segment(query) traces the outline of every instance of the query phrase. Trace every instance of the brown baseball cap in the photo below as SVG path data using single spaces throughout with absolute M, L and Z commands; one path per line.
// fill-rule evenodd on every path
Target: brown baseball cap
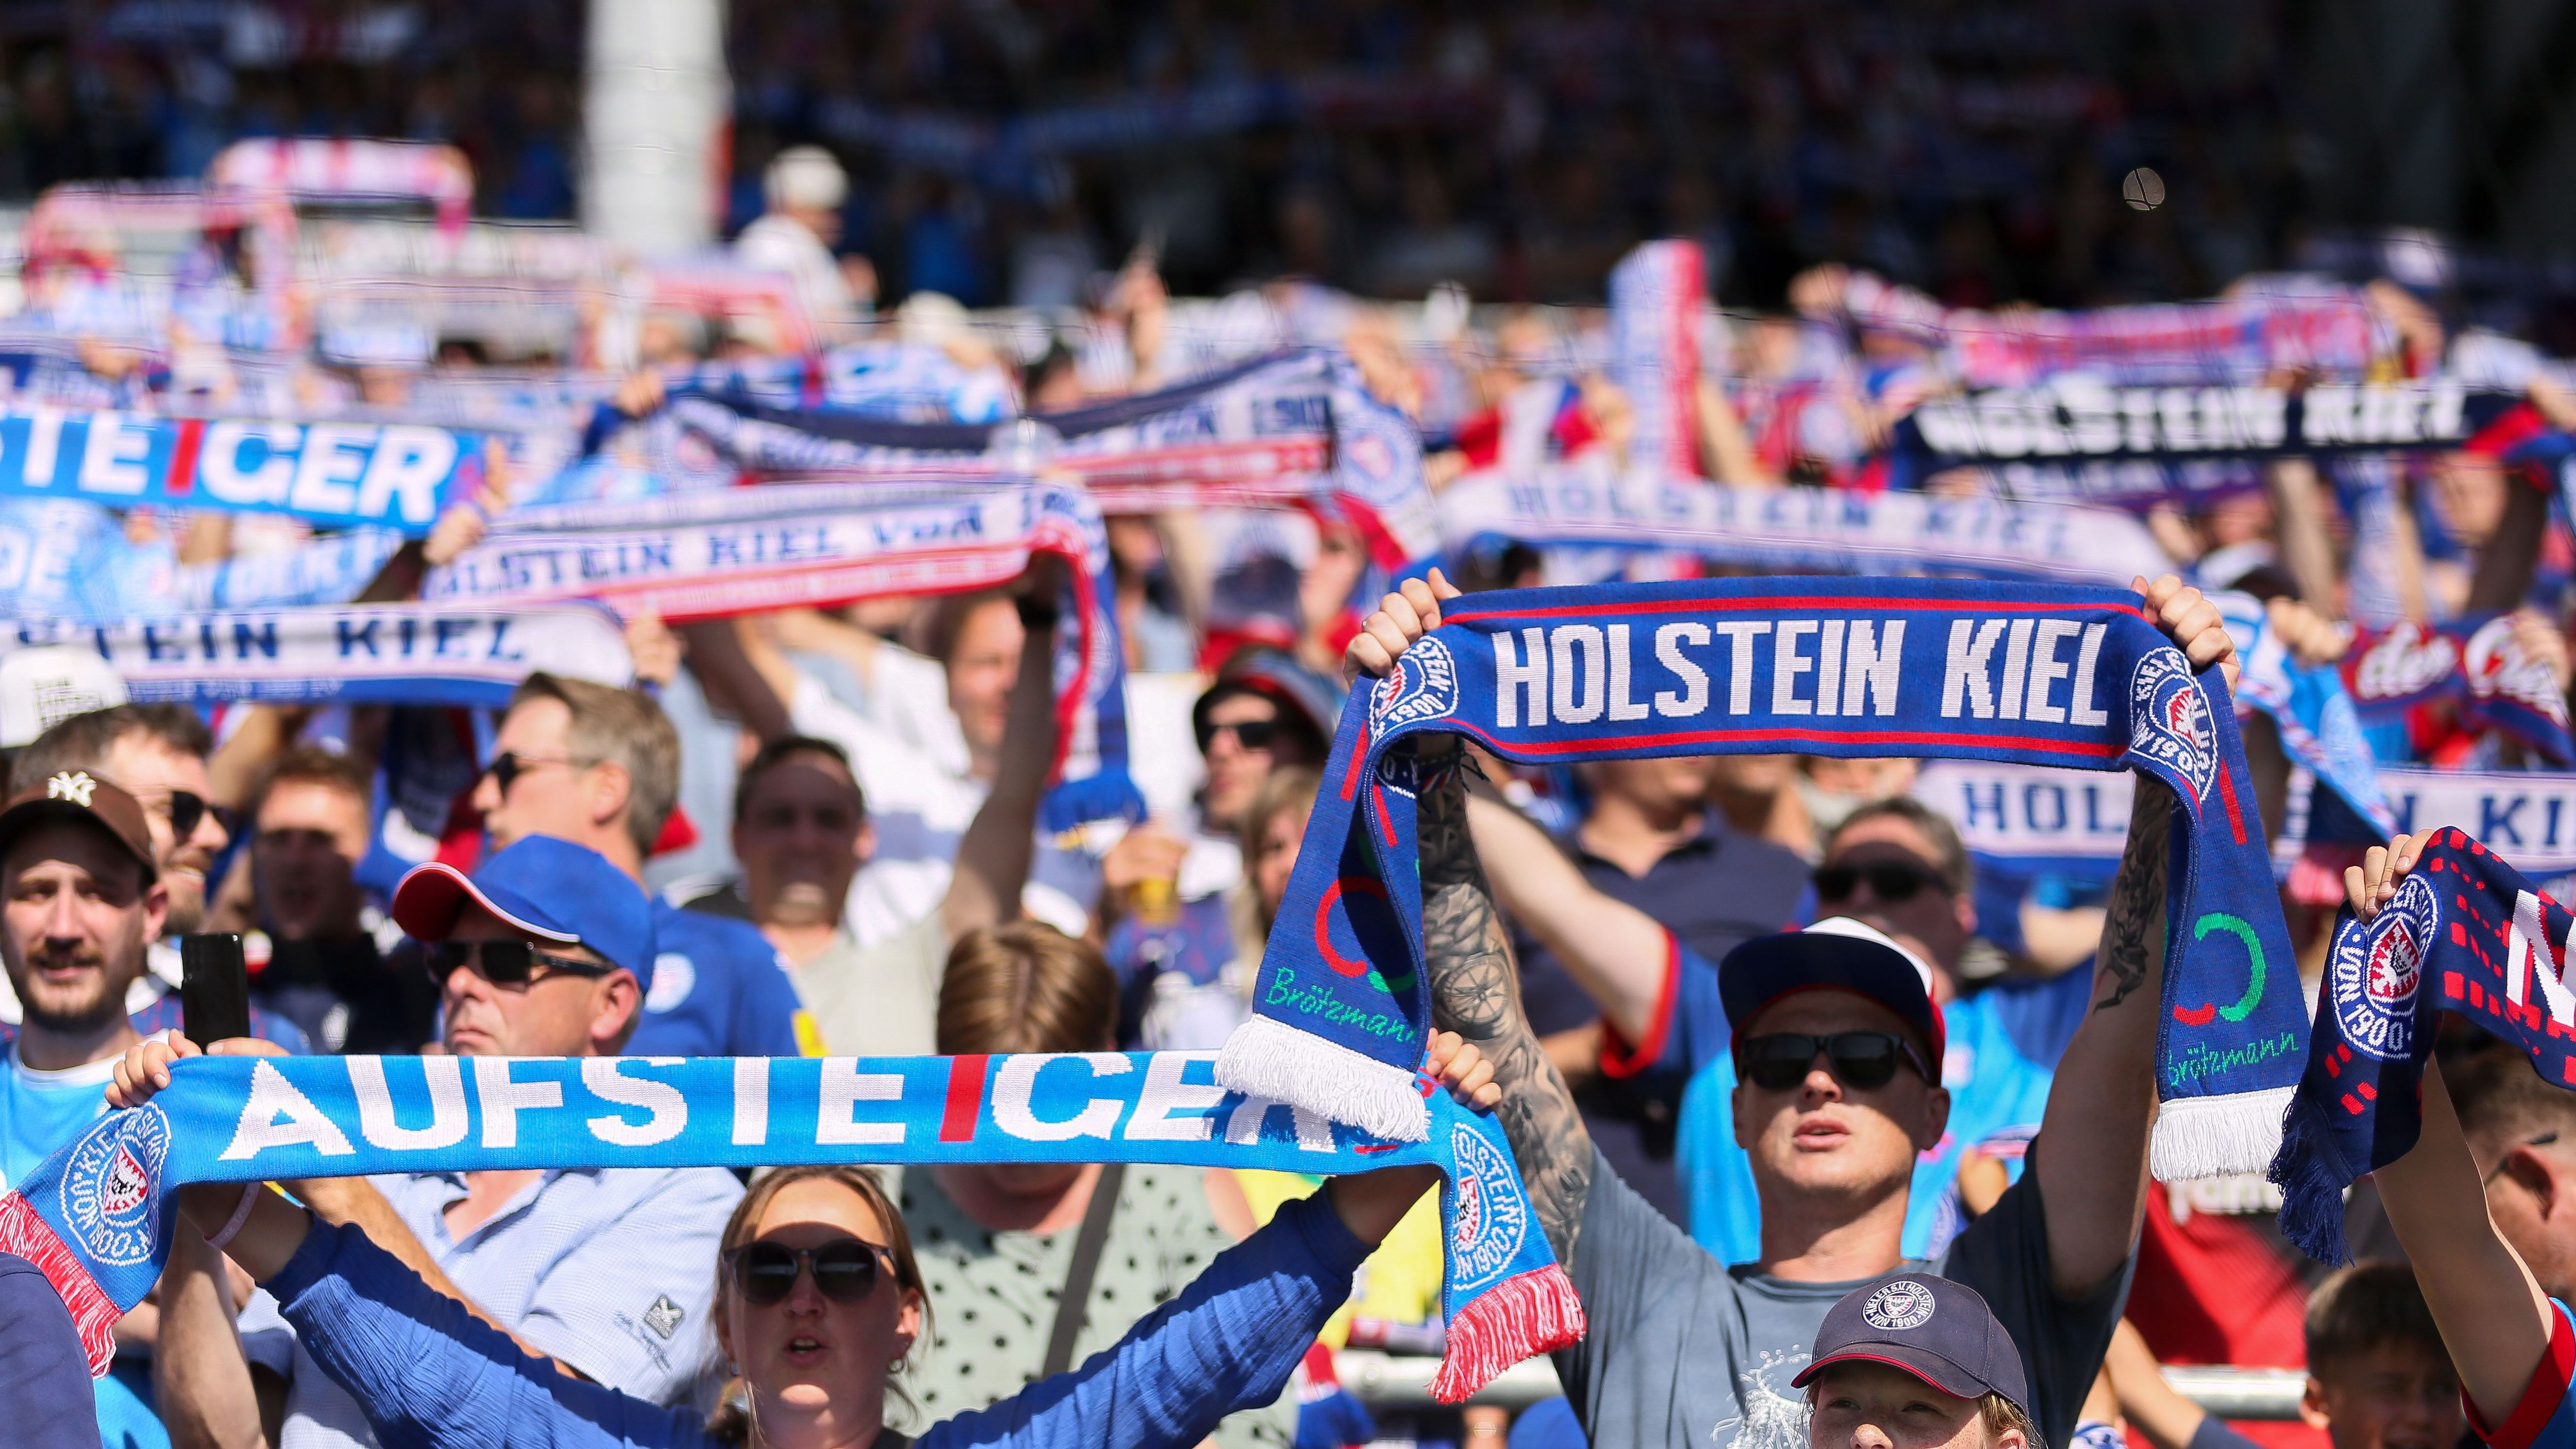
M 148 823 L 142 806 L 134 797 L 112 783 L 81 770 L 61 770 L 43 782 L 11 797 L 0 811 L 0 854 L 4 854 L 17 837 L 28 829 L 50 820 L 69 820 L 88 823 L 103 831 L 142 865 L 146 885 L 158 878 Z

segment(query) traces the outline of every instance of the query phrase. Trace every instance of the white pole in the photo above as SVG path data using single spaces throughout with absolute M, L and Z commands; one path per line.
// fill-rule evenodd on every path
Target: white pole
M 643 257 L 662 257 L 704 246 L 716 239 L 723 191 L 731 94 L 723 51 L 723 0 L 591 0 L 588 25 L 582 218 L 586 229 Z

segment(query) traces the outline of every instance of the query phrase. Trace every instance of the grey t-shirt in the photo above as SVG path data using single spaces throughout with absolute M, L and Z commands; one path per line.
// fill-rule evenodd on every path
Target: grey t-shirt
M 1807 1449 L 1804 1391 L 1791 1389 L 1827 1310 L 1859 1282 L 1797 1283 L 1720 1263 L 1618 1178 L 1597 1152 L 1571 1274 L 1590 1321 L 1586 1339 L 1554 1356 L 1558 1373 L 1595 1449 Z M 2126 1298 L 2127 1269 L 2082 1299 L 2060 1299 L 2051 1287 L 2044 1215 L 2035 1177 L 2028 1174 L 1953 1242 L 1938 1265 L 1911 1264 L 1967 1284 L 1983 1295 L 2023 1353 L 2034 1421 L 2047 1446 L 2066 1446 Z

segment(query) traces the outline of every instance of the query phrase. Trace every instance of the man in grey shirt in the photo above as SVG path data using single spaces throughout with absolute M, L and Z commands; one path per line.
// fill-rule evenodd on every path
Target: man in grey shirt
M 1741 1081 L 1732 1101 L 1736 1135 L 1750 1156 L 1762 1216 L 1759 1260 L 1732 1269 L 1716 1261 L 1629 1189 L 1593 1148 L 1569 1092 L 1522 1013 L 1508 940 L 1469 830 L 1463 767 L 1427 786 L 1419 797 L 1423 931 L 1436 1023 L 1482 1046 L 1505 1093 L 1499 1112 L 1541 1223 L 1586 1304 L 1589 1336 L 1556 1358 L 1568 1395 L 1596 1449 L 1804 1449 L 1807 1409 L 1791 1388 L 1828 1309 L 1856 1285 L 1904 1267 L 1900 1244 L 1915 1155 L 1940 1142 L 1950 1104 L 1938 1080 L 1943 1041 L 1920 951 L 1883 933 L 1885 923 L 1842 920 L 1746 943 L 1721 963 L 1719 987 Z M 1975 1288 L 2010 1331 L 2025 1361 L 2033 1417 L 2044 1445 L 2066 1446 L 2120 1310 L 2147 1181 L 2172 799 L 2161 785 L 2142 778 L 2100 953 L 2095 1006 L 2063 1059 L 2021 1181 L 1953 1244 L 1936 1271 Z M 1406 645 L 1439 624 L 1440 599 L 1456 596 L 1437 576 L 1390 595 L 1349 647 L 1348 672 L 1382 674 Z M 2234 650 L 2212 606 L 2170 576 L 2143 590 L 2146 605 L 2193 661 L 2233 668 Z M 1457 749 L 1455 736 L 1425 736 L 1424 756 Z

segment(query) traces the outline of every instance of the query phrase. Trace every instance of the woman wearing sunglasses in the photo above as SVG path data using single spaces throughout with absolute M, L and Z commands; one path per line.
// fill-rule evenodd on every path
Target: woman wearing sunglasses
M 885 1449 L 1003 1444 L 1036 1448 L 1188 1449 L 1228 1414 L 1271 1401 L 1350 1287 L 1360 1263 L 1438 1176 L 1435 1168 L 1403 1167 L 1338 1178 L 1217 1258 L 1191 1288 L 1144 1319 L 1111 1349 L 988 1408 L 938 1422 L 914 1440 L 887 1426 L 889 1401 L 903 1402 L 899 1378 L 932 1317 L 902 1218 L 868 1169 L 851 1165 L 785 1167 L 759 1181 L 730 1215 L 717 1254 L 713 1334 L 734 1385 L 710 1421 L 574 1378 L 478 1320 L 351 1226 L 328 1225 L 278 1194 L 223 1184 L 186 1188 L 177 1197 L 182 1230 L 204 1234 L 271 1292 L 317 1362 L 357 1398 L 380 1442 L 432 1449 L 687 1449 L 717 1444 L 762 1449 Z M 1478 1050 L 1447 1033 L 1434 1034 L 1428 1067 L 1463 1102 L 1487 1110 L 1500 1098 Z M 137 1045 L 120 1065 L 117 1101 L 136 1106 L 168 1082 L 167 1062 L 196 1048 L 157 1041 Z

